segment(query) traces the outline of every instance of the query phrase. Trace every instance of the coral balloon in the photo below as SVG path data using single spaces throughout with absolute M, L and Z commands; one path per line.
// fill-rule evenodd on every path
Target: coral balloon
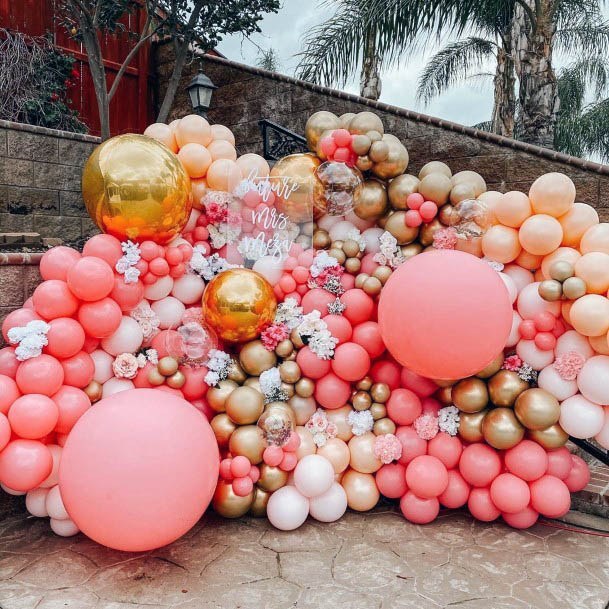
M 48 354 L 60 359 L 71 357 L 77 353 L 83 348 L 85 340 L 85 333 L 81 325 L 75 320 L 71 318 L 56 318 L 49 323 L 50 328 L 47 334 L 48 343 L 45 350 Z
M 337 376 L 346 381 L 356 381 L 364 377 L 367 373 L 370 367 L 370 357 L 365 349 L 357 343 L 345 343 L 336 347 L 332 365 L 332 369 Z
M 0 413 L 7 414 L 11 405 L 21 395 L 16 382 L 10 377 L 0 373 Z
M 405 518 L 411 522 L 418 524 L 427 524 L 435 520 L 439 512 L 439 502 L 437 498 L 422 498 L 415 495 L 412 491 L 408 491 L 400 501 L 400 508 Z
M 564 480 L 570 492 L 578 492 L 584 489 L 590 480 L 590 471 L 586 462 L 580 457 L 576 455 L 571 455 L 572 465 L 571 469 L 568 475 Z
M 29 359 L 21 363 L 16 375 L 16 382 L 21 392 L 25 394 L 34 393 L 45 395 L 50 397 L 59 389 L 64 380 L 64 372 L 62 366 L 59 361 L 50 355 L 43 354 L 37 357 Z
M 406 493 L 408 489 L 405 478 L 406 467 L 400 463 L 391 463 L 382 466 L 376 473 L 375 479 L 379 490 L 385 497 L 394 499 L 402 497 Z
M 15 491 L 28 491 L 37 487 L 49 476 L 53 467 L 53 459 L 49 448 L 40 441 L 25 439 L 17 439 L 9 443 L 0 454 L 0 482 L 7 487 Z
M 500 516 L 500 512 L 491 500 L 490 491 L 488 488 L 472 488 L 468 501 L 468 508 L 470 512 L 475 518 L 484 522 L 490 522 L 496 519 Z
M 81 351 L 74 356 L 61 361 L 61 366 L 64 372 L 64 384 L 80 388 L 84 388 L 92 381 L 95 370 L 95 365 L 90 355 L 83 351 Z
M 109 295 L 114 286 L 114 274 L 112 269 L 104 260 L 91 256 L 84 256 L 72 265 L 68 271 L 67 278 L 67 284 L 71 292 L 79 299 L 90 302 L 99 300 Z
M 8 415 L 9 422 L 14 433 L 21 438 L 30 439 L 41 439 L 55 429 L 59 414 L 58 407 L 52 399 L 44 395 L 38 394 L 28 394 L 17 399 L 10 408 Z
M 518 477 L 510 473 L 504 473 L 496 477 L 491 484 L 490 489 L 491 499 L 493 503 L 501 512 L 510 513 L 515 513 L 520 512 L 528 506 L 531 496 L 527 483 Z
M 553 476 L 545 475 L 530 484 L 531 505 L 534 510 L 549 518 L 558 518 L 566 514 L 570 507 L 571 499 L 568 486 L 563 481 Z
M 39 267 L 41 276 L 43 280 L 56 279 L 66 281 L 69 268 L 80 259 L 81 255 L 78 251 L 70 247 L 64 246 L 56 246 L 44 253 L 40 261 Z
M 448 485 L 448 475 L 446 467 L 438 458 L 427 455 L 423 455 L 417 457 L 410 462 L 406 469 L 406 481 L 407 485 L 412 492 L 419 497 L 427 499 L 437 497 L 445 491 Z
M 533 481 L 545 474 L 548 468 L 548 455 L 544 449 L 538 444 L 530 440 L 523 440 L 518 444 L 505 452 L 505 466 L 511 473 L 526 481 Z M 510 511 L 503 508 L 499 508 L 503 511 Z
M 119 327 L 122 319 L 122 312 L 120 307 L 115 301 L 107 297 L 95 302 L 82 304 L 78 311 L 78 320 L 87 334 L 96 338 L 105 338 L 112 335 Z
M 58 409 L 58 419 L 55 427 L 55 431 L 65 434 L 69 433 L 72 428 L 78 420 L 91 406 L 91 401 L 85 392 L 76 387 L 64 385 L 51 397 Z
M 62 317 L 71 317 L 77 311 L 79 303 L 77 299 L 70 290 L 66 282 L 52 279 L 39 284 L 32 296 L 32 300 L 36 313 L 45 319 L 50 320 Z
M 440 504 L 447 508 L 454 509 L 458 508 L 466 504 L 470 493 L 470 487 L 469 485 L 457 470 L 448 470 L 448 484 L 445 490 L 438 497 Z
M 471 444 L 464 449 L 460 458 L 459 467 L 460 472 L 468 483 L 475 487 L 487 487 L 499 474 L 501 470 L 501 461 L 496 451 L 490 447 L 484 444 Z

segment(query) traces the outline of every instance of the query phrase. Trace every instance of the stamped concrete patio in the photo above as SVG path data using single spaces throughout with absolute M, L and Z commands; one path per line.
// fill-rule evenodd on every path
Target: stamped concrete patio
M 462 609 L 605 609 L 609 600 L 609 537 L 567 531 L 539 524 L 524 533 L 501 525 L 475 522 L 466 513 L 448 513 L 426 527 L 413 526 L 391 510 L 365 514 L 347 513 L 338 523 L 322 524 L 310 521 L 292 534 L 274 530 L 266 520 L 246 519 L 230 522 L 209 514 L 184 538 L 165 548 L 145 554 L 129 554 L 106 549 L 81 536 L 66 540 L 52 535 L 47 521 L 15 516 L 0 522 L 0 608 L 5 609 L 134 609 L 138 608 L 173 609 L 335 609 L 380 609 L 458 607 Z

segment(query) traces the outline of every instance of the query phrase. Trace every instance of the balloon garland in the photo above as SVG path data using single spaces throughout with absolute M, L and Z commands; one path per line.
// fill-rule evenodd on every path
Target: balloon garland
M 125 550 L 143 550 L 172 542 L 192 526 L 210 503 L 222 517 L 265 516 L 280 530 L 297 529 L 309 516 L 325 523 L 339 519 L 346 510 L 368 511 L 384 496 L 398 501 L 405 519 L 421 524 L 433 521 L 441 508 L 467 507 L 474 517 L 487 522 L 500 517 L 513 528 L 530 527 L 540 515 L 558 518 L 570 508 L 570 493 L 583 489 L 589 480 L 588 466 L 564 447 L 568 437 L 591 438 L 609 449 L 609 228 L 589 205 L 577 202 L 575 188 L 569 177 L 555 172 L 538 177 L 527 193 L 488 191 L 483 177 L 470 170 L 454 174 L 446 163 L 431 160 L 416 176 L 407 173 L 408 151 L 371 111 L 337 116 L 324 110 L 310 116 L 305 130 L 310 153 L 286 156 L 271 168 L 258 154 L 237 155 L 233 133 L 198 116 L 149 126 L 144 135 L 120 135 L 97 147 L 83 170 L 83 194 L 89 213 L 104 233 L 90 238 L 81 252 L 62 246 L 46 251 L 39 265 L 43 281 L 23 307 L 7 315 L 1 330 L 9 346 L 0 351 L 0 482 L 7 493 L 26 495 L 26 507 L 34 516 L 47 517 L 59 536 L 82 531 L 98 542 Z

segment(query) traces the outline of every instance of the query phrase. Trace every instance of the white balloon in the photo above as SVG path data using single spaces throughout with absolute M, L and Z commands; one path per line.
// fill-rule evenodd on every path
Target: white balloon
M 317 222 L 317 224 L 320 229 L 328 231 L 335 225 L 344 220 L 343 216 L 337 216 L 323 215 Z
M 160 320 L 159 329 L 167 329 L 179 326 L 185 311 L 185 307 L 183 303 L 175 297 L 169 296 L 152 303 L 151 308 Z
M 508 338 L 506 342 L 506 347 L 512 347 L 516 345 L 520 339 L 519 327 L 522 320 L 519 314 L 515 311 L 513 311 L 513 315 L 512 326 Z
M 515 348 L 518 356 L 535 370 L 539 371 L 548 366 L 555 360 L 554 351 L 552 350 L 545 351 L 538 348 L 533 340 L 520 340 Z
M 269 499 L 267 506 L 267 516 L 271 524 L 275 527 L 281 530 L 288 531 L 296 529 L 304 523 L 309 513 L 309 500 L 300 493 L 295 486 L 284 486 L 273 493 Z
M 69 519 L 60 520 L 52 519 L 50 521 L 50 526 L 53 532 L 59 536 L 65 537 L 69 537 L 77 534 L 79 530 L 75 523 Z
M 101 384 L 103 384 L 113 376 L 113 371 L 112 366 L 114 359 L 111 355 L 100 349 L 99 349 L 92 352 L 90 355 L 94 362 L 95 370 L 93 380 Z
M 294 479 L 296 487 L 300 493 L 309 498 L 321 495 L 327 491 L 331 486 L 334 480 L 334 469 L 330 461 L 323 456 L 315 454 L 316 455 L 308 455 L 299 461 L 294 471 Z
M 330 488 L 324 494 L 311 498 L 309 510 L 312 517 L 321 522 L 333 522 L 341 518 L 347 509 L 347 496 L 345 491 L 341 485 L 337 482 L 333 482 Z
M 534 274 L 516 264 L 509 264 L 504 267 L 503 272 L 512 278 L 517 288 L 518 292 L 521 292 L 524 287 L 534 282 Z
M 193 208 L 190 215 L 187 223 L 183 230 L 183 233 L 188 233 L 193 231 L 196 227 L 197 221 L 201 214 L 201 211 Z M 172 244 L 173 246 L 173 241 Z
M 168 275 L 160 278 L 153 284 L 146 286 L 144 293 L 144 297 L 149 300 L 153 300 L 154 301 L 162 299 L 168 296 L 171 292 L 174 283 L 173 278 Z
M 509 297 L 512 304 L 515 302 L 518 295 L 518 290 L 516 284 L 512 278 L 508 274 L 501 272 L 498 273 L 504 283 L 508 291 Z
M 538 289 L 540 283 L 536 282 L 527 285 L 521 290 L 518 297 L 517 308 L 520 315 L 525 319 L 533 319 L 540 313 L 547 311 L 551 312 L 557 318 L 561 312 L 561 305 L 560 301 L 552 302 L 545 301 L 539 294 Z
M 101 344 L 102 349 L 108 353 L 115 356 L 124 353 L 135 353 L 141 347 L 144 337 L 140 324 L 133 318 L 129 316 L 123 316 L 119 326 L 113 334 L 106 338 L 102 339 Z
M 284 261 L 281 260 L 274 256 L 263 256 L 254 263 L 252 269 L 259 273 L 273 285 L 277 284 L 283 275 Z
M 186 274 L 175 280 L 172 289 L 171 295 L 176 298 L 185 305 L 196 303 L 200 301 L 205 288 L 205 284 L 202 278 L 195 274 Z
M 119 379 L 113 377 L 104 383 L 102 387 L 102 398 L 105 398 L 117 393 L 135 388 L 133 382 L 127 379 Z
M 595 440 L 605 449 L 609 450 L 609 407 L 604 407 L 604 423 L 602 428 L 599 433 L 595 436 Z
M 560 401 L 562 401 L 574 395 L 578 392 L 577 380 L 567 380 L 563 379 L 553 365 L 545 367 L 539 374 L 538 379 L 538 386 L 552 394 Z
M 26 497 L 26 508 L 30 514 L 36 517 L 46 517 L 49 515 L 46 507 L 46 498 L 49 492 L 49 490 L 45 488 L 37 488 L 27 492 Z
M 579 393 L 562 402 L 559 423 L 566 433 L 576 438 L 583 439 L 591 438 L 600 433 L 603 428 L 605 420 L 604 409 L 603 407 L 588 400 Z
M 597 404 L 605 405 L 609 405 L 609 356 L 603 355 L 597 355 L 587 360 L 578 375 L 577 382 L 580 391 L 585 398 Z
M 587 359 L 593 356 L 595 352 L 586 338 L 574 330 L 569 330 L 560 336 L 557 340 L 555 351 L 556 357 L 575 351 Z
M 329 231 L 330 237 L 332 241 L 340 240 L 344 240 L 348 238 L 348 234 L 355 229 L 354 225 L 352 223 L 345 220 L 341 220 L 341 221 L 332 226 Z
M 62 451 L 62 447 L 58 445 L 46 445 L 51 453 L 53 461 L 53 465 L 51 474 L 40 484 L 40 488 L 50 488 L 58 484 L 59 478 L 59 468 L 61 457 Z
M 70 518 L 65 508 L 60 492 L 59 485 L 56 485 L 50 489 L 46 497 L 46 509 L 51 519 L 64 520 Z
M 365 230 L 362 234 L 364 240 L 366 245 L 365 250 L 366 253 L 376 253 L 380 252 L 380 238 L 384 231 L 380 228 L 373 227 Z

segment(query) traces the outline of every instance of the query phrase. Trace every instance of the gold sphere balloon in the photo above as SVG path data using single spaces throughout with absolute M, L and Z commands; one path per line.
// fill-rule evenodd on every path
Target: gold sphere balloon
M 215 435 L 219 448 L 225 448 L 228 446 L 229 440 L 232 434 L 235 430 L 236 426 L 224 412 L 215 416 L 211 419 L 210 424 Z
M 449 178 L 453 177 L 452 176 L 452 171 L 448 165 L 440 161 L 430 161 L 423 166 L 419 172 L 418 176 L 421 180 L 430 174 L 437 173 L 443 174 Z
M 230 342 L 243 342 L 256 338 L 266 326 L 273 321 L 277 304 L 273 288 L 265 278 L 257 272 L 243 268 L 233 268 L 220 273 L 209 282 L 203 294 L 203 317 L 205 321 L 216 333 L 220 339 Z
M 239 386 L 233 380 L 224 379 L 215 386 L 210 388 L 207 393 L 206 396 L 207 401 L 211 408 L 217 412 L 224 412 L 226 403 L 228 396 Z
M 550 266 L 549 271 L 550 278 L 557 281 L 562 282 L 569 278 L 574 276 L 575 270 L 573 265 L 569 262 L 565 260 L 557 260 Z
M 360 380 L 356 383 L 355 388 L 358 390 L 365 391 L 369 391 L 373 385 L 373 381 L 372 377 L 367 375 Z
M 244 425 L 252 424 L 257 422 L 264 409 L 264 399 L 262 394 L 254 388 L 246 386 L 241 386 L 233 390 L 227 398 L 225 404 L 226 413 L 235 424 Z
M 186 378 L 184 374 L 180 371 L 179 371 L 167 378 L 166 385 L 174 389 L 180 389 L 184 386 L 186 382 Z
M 545 300 L 549 302 L 557 301 L 561 299 L 563 294 L 563 288 L 561 283 L 556 280 L 551 279 L 549 280 L 545 280 L 540 283 L 538 287 L 538 292 L 541 297 Z
M 261 489 L 256 487 L 253 492 L 253 496 L 254 495 L 252 504 L 250 508 L 250 512 L 254 517 L 258 518 L 262 518 L 266 517 L 268 500 L 269 500 L 271 494 Z
M 488 405 L 489 396 L 486 384 L 483 380 L 473 377 L 462 380 L 452 387 L 451 395 L 454 404 L 460 411 L 468 413 L 475 413 L 480 411 Z
M 366 180 L 355 189 L 353 197 L 354 208 L 353 211 L 359 218 L 366 220 L 371 220 L 379 218 L 386 211 L 388 202 L 386 190 L 384 184 L 375 179 Z
M 264 435 L 262 429 L 256 425 L 244 425 L 236 428 L 232 434 L 229 441 L 229 450 L 233 456 L 242 455 L 247 457 L 254 466 L 262 462 L 262 457 L 265 447 Z
M 383 123 L 380 117 L 374 113 L 369 111 L 364 111 L 356 114 L 351 119 L 349 123 L 349 132 L 356 135 L 366 134 L 371 131 L 376 131 L 382 135 L 384 131 Z
M 412 243 L 401 247 L 402 254 L 405 258 L 407 260 L 412 257 L 419 254 L 424 250 L 420 243 Z
M 519 421 L 529 430 L 538 431 L 544 430 L 558 422 L 560 414 L 560 405 L 558 401 L 551 393 L 540 388 L 532 388 L 521 393 L 516 401 L 514 408 L 515 414 Z
M 372 160 L 366 155 L 362 155 L 364 156 L 359 156 L 356 162 L 356 167 L 362 172 L 368 171 L 372 168 L 373 164 Z
M 232 358 L 228 371 L 228 379 L 240 384 L 244 383 L 247 378 L 247 375 L 241 366 L 239 362 Z
M 409 160 L 409 155 L 405 146 L 401 143 L 397 137 L 386 133 L 383 137 L 382 142 L 386 143 L 388 148 L 388 152 L 387 156 L 383 161 L 376 163 L 372 166 L 372 173 L 378 177 L 385 180 L 397 177 L 405 171 L 408 166 Z
M 220 479 L 216 488 L 212 501 L 212 507 L 218 514 L 225 518 L 238 518 L 246 514 L 252 505 L 254 498 L 254 491 L 243 497 L 236 495 L 233 490 L 232 484 Z
M 489 411 L 486 409 L 479 412 L 470 414 L 461 412 L 458 433 L 460 438 L 467 442 L 478 442 L 483 441 L 482 424 L 486 416 Z
M 257 483 L 258 487 L 267 492 L 273 492 L 286 485 L 288 478 L 288 472 L 280 469 L 279 467 L 273 467 L 263 463 L 260 468 L 260 477 Z
M 349 112 L 348 112 L 339 116 L 340 126 L 340 128 L 349 129 L 349 127 L 351 120 L 355 117 L 355 113 Z
M 89 398 L 92 403 L 99 401 L 102 397 L 103 390 L 102 386 L 99 382 L 95 381 L 91 381 L 83 390 Z
M 504 362 L 504 355 L 502 351 L 497 357 L 484 368 L 476 374 L 477 377 L 485 379 L 490 377 L 497 373 L 501 368 Z
M 372 400 L 370 396 L 367 392 L 363 391 L 356 391 L 351 398 L 351 402 L 355 410 L 358 411 L 368 410 L 372 404 Z
M 419 233 L 419 227 L 408 227 L 405 220 L 407 211 L 396 211 L 389 216 L 385 225 L 385 230 L 389 232 L 392 236 L 396 238 L 398 245 L 407 245 L 415 240 Z
M 527 437 L 541 445 L 544 449 L 549 450 L 559 448 L 565 445 L 568 440 L 568 434 L 562 429 L 558 423 L 543 430 L 527 430 Z
M 586 294 L 587 287 L 585 282 L 579 277 L 570 277 L 565 280 L 562 285 L 563 294 L 566 298 L 570 300 L 574 300 L 579 298 Z
M 134 134 L 126 134 L 114 137 L 97 146 L 85 164 L 82 177 L 82 193 L 87 211 L 99 229 L 124 241 L 130 240 L 136 242 L 151 240 L 164 246 L 181 233 L 188 220 L 192 206 L 190 187 L 190 179 L 176 155 L 165 146 L 156 140 L 146 136 Z
M 301 371 L 299 365 L 294 361 L 285 361 L 279 365 L 280 378 L 283 382 L 294 384 L 299 380 L 301 376 Z
M 311 397 L 313 394 L 315 389 L 315 385 L 314 381 L 308 378 L 301 378 L 295 385 L 295 390 L 298 395 L 305 398 Z
M 376 505 L 380 498 L 380 494 L 373 475 L 368 473 L 364 473 L 358 472 L 352 469 L 348 469 L 344 474 L 341 480 L 341 484 L 346 492 L 348 504 L 350 508 L 356 511 L 367 511 L 371 509 Z
M 372 385 L 370 390 L 370 394 L 372 398 L 375 402 L 386 403 L 392 393 L 388 384 L 380 382 Z
M 317 405 L 313 397 L 306 397 L 296 394 L 290 398 L 288 402 L 295 416 L 296 425 L 305 425 L 310 418 L 316 411 Z
M 158 371 L 164 376 L 172 376 L 177 372 L 179 367 L 179 363 L 177 359 L 173 357 L 167 356 L 160 359 L 157 365 Z
M 500 370 L 488 380 L 488 387 L 490 399 L 493 404 L 500 407 L 512 407 L 519 395 L 529 388 L 529 384 L 520 378 L 516 372 L 508 370 Z
M 432 245 L 433 241 L 434 233 L 438 230 L 445 227 L 436 216 L 431 222 L 424 224 L 420 227 L 419 238 L 420 243 L 424 246 L 428 246 Z
M 294 222 L 300 223 L 311 221 L 314 215 L 314 189 L 319 186 L 319 179 L 317 175 L 317 169 L 321 163 L 320 159 L 315 155 L 310 153 L 299 153 L 286 156 L 278 161 L 270 171 L 270 182 L 277 195 L 275 205 L 277 210 L 285 215 Z
M 378 435 L 394 434 L 397 428 L 395 423 L 391 419 L 387 417 L 383 417 L 375 421 L 373 428 L 373 434 Z
M 418 192 L 418 187 L 420 180 L 416 176 L 408 174 L 402 174 L 391 180 L 388 189 L 388 195 L 391 206 L 397 210 L 407 210 L 408 208 L 406 201 L 409 195 Z
M 242 367 L 246 373 L 254 376 L 258 376 L 263 372 L 272 368 L 276 365 L 277 358 L 274 352 L 266 349 L 260 340 L 256 340 L 247 343 L 242 347 L 239 356 L 239 360 Z
M 448 385 L 450 386 L 442 387 L 437 391 L 436 397 L 442 404 L 447 405 L 452 405 L 452 386 Z
M 375 421 L 385 418 L 387 415 L 387 410 L 385 404 L 374 402 L 371 406 L 369 410 Z
M 275 349 L 275 354 L 280 357 L 285 358 L 289 357 L 294 351 L 294 347 L 292 343 L 289 339 L 286 339 L 280 342 L 279 342 Z
M 519 422 L 512 409 L 500 407 L 490 410 L 482 422 L 482 433 L 486 442 L 498 450 L 502 450 L 511 448 L 520 442 L 523 438 L 525 433 L 525 429 Z
M 324 132 L 341 128 L 341 120 L 333 113 L 326 111 L 318 111 L 310 116 L 305 126 L 305 135 L 309 149 L 312 151 L 316 150 L 319 140 Z
M 450 194 L 450 201 L 453 205 L 457 205 L 459 203 L 464 200 L 472 199 L 476 199 L 475 193 L 475 189 L 471 184 L 467 183 L 461 183 L 452 187 Z

